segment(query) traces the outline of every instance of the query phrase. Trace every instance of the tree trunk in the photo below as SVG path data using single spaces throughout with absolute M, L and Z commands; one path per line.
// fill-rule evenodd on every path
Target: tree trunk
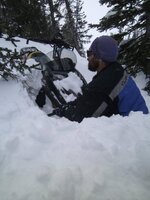
M 78 52 L 79 48 L 76 35 L 77 35 L 76 32 L 77 32 L 75 28 L 75 23 L 72 12 L 70 5 L 71 6 L 69 1 L 67 0 L 65 0 L 66 7 L 69 21 L 69 27 L 71 35 L 71 39 L 73 43 L 72 45 L 77 49 Z
M 148 4 L 146 9 L 146 42 L 149 47 L 150 45 L 150 10 L 148 9 L 147 9 L 149 5 L 150 7 L 150 3 L 145 3 Z M 148 52 L 148 55 L 146 58 L 146 76 L 150 78 L 150 55 Z M 150 52 L 149 48 L 148 47 L 148 51 L 149 53 Z
M 48 4 L 49 4 L 50 12 L 51 19 L 52 23 L 52 29 L 53 33 L 51 33 L 52 37 L 52 38 L 56 36 L 59 32 L 59 29 L 56 21 L 54 15 L 55 12 L 54 7 L 53 0 L 47 0 Z

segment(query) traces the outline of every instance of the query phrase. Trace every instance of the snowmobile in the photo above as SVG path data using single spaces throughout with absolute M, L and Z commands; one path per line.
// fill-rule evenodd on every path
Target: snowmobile
M 82 92 L 88 83 L 86 81 L 80 72 L 75 68 L 77 61 L 77 60 L 76 56 L 74 52 L 74 48 L 70 46 L 70 45 L 59 39 L 56 39 L 49 42 L 41 41 L 39 42 L 51 44 L 52 49 L 53 50 L 46 54 L 41 51 L 35 47 L 26 47 L 21 49 L 21 53 L 24 57 L 24 62 L 26 62 L 26 64 L 29 59 L 33 59 L 37 64 L 38 65 L 34 66 L 34 70 L 39 70 L 41 73 L 41 86 L 39 89 L 38 93 L 36 94 L 35 101 L 41 109 L 46 103 L 46 98 L 48 98 L 49 99 L 51 103 L 53 108 L 59 107 L 69 102 L 70 101 L 75 100 Z M 69 76 L 76 78 L 81 83 L 76 86 L 78 87 L 67 84 L 67 80 L 69 80 Z

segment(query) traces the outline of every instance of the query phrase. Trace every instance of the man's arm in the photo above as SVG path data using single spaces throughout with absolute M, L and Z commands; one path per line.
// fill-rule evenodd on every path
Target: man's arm
M 99 106 L 103 101 L 103 97 L 100 93 L 100 92 L 95 91 L 92 89 L 88 87 L 87 88 L 81 96 L 76 100 L 75 101 L 68 104 L 62 106 L 61 108 L 55 109 L 52 115 L 56 115 L 55 114 L 61 117 L 65 117 L 72 121 L 75 121 L 80 122 L 86 117 L 91 117 L 92 115 Z M 51 116 L 51 115 L 52 114 L 48 115 Z

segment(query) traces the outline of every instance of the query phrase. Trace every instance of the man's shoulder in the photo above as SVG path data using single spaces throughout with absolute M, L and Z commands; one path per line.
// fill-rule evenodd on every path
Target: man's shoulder
M 113 63 L 112 63 L 107 67 L 100 72 L 98 73 L 94 76 L 92 81 L 90 82 L 89 87 L 93 87 L 104 88 L 106 89 L 107 87 L 111 88 L 115 86 L 119 81 L 122 77 L 124 73 L 124 70 L 120 64 L 116 62 L 115 62 Z
M 121 64 L 117 62 L 112 62 L 114 63 L 110 63 L 106 69 L 107 71 L 114 72 L 112 71 L 116 72 L 114 71 L 118 72 L 119 71 L 123 72 L 124 70 Z
M 93 80 L 96 79 L 107 80 L 107 81 L 115 78 L 119 78 L 118 79 L 122 77 L 124 72 L 124 70 L 122 66 L 120 66 L 122 65 L 116 62 L 115 62 L 113 63 L 112 63 L 105 68 L 94 76 Z

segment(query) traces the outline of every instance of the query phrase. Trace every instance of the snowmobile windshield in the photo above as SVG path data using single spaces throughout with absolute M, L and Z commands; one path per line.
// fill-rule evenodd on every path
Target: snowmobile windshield
M 72 62 L 74 65 L 75 66 L 77 62 L 77 58 L 75 54 L 72 50 L 68 49 L 64 49 L 66 48 L 62 49 L 60 57 L 62 59 L 67 58 L 71 60 L 72 60 Z
M 47 54 L 47 55 L 50 59 L 52 63 L 53 61 L 53 70 L 56 71 L 73 71 L 73 69 L 74 69 L 77 62 L 77 59 L 75 54 L 72 50 L 63 48 L 64 49 L 62 49 L 57 52 L 58 53 L 54 55 L 54 52 L 52 51 Z

